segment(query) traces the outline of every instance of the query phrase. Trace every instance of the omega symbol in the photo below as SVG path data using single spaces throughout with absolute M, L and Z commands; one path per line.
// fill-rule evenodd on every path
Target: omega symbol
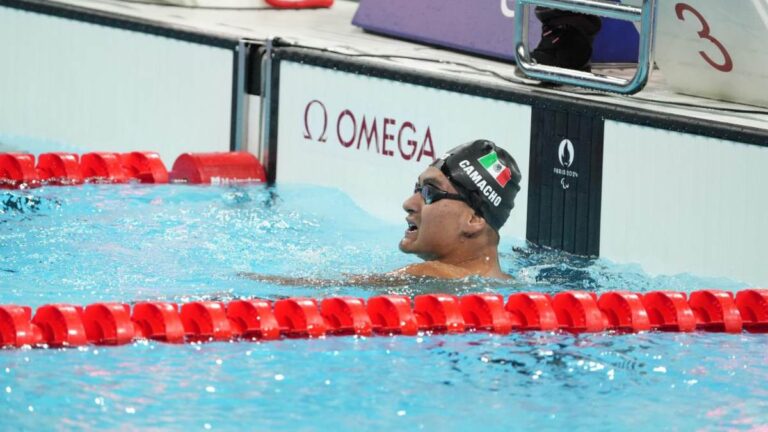
M 318 105 L 322 111 L 323 124 L 319 135 L 316 139 L 319 142 L 326 142 L 327 138 L 326 134 L 328 125 L 328 113 L 324 103 L 316 99 L 311 101 L 306 105 L 304 113 L 304 138 L 308 140 L 316 140 L 312 134 L 310 128 L 310 111 L 313 105 Z

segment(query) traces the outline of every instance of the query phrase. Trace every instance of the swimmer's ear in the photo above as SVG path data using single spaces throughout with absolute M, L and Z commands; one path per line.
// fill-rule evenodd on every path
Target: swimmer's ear
M 464 230 L 465 234 L 470 237 L 474 237 L 480 233 L 488 226 L 486 221 L 483 217 L 476 214 L 477 213 L 472 213 L 471 217 L 470 217 L 465 225 Z

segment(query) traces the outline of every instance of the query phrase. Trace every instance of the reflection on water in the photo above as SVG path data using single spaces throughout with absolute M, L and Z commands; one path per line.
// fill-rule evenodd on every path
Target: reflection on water
M 330 337 L 322 339 L 175 345 L 141 341 L 125 347 L 89 347 L 65 350 L 0 350 L 0 413 L 3 429 L 245 429 L 249 430 L 384 429 L 470 430 L 480 425 L 489 430 L 574 429 L 602 430 L 647 429 L 756 429 L 768 424 L 764 335 L 743 335 L 650 333 L 635 335 L 592 334 L 586 335 L 534 332 L 501 336 L 479 333 L 456 335 L 423 334 L 417 337 Z M 502 268 L 516 278 L 513 282 L 470 278 L 458 281 L 412 280 L 392 286 L 350 286 L 342 282 L 347 274 L 380 274 L 416 261 L 396 250 L 404 227 L 374 220 L 337 191 L 297 186 L 272 189 L 261 186 L 208 187 L 89 185 L 71 188 L 48 188 L 0 193 L 0 302 L 37 306 L 47 303 L 133 302 L 151 299 L 181 302 L 259 297 L 275 299 L 293 296 L 326 297 L 336 295 L 371 296 L 383 293 L 414 295 L 427 292 L 464 293 L 490 291 L 506 295 L 524 290 L 552 293 L 570 289 L 647 291 L 661 289 L 688 291 L 703 288 L 742 289 L 738 282 L 685 275 L 650 276 L 636 266 L 574 256 L 527 244 L 519 239 L 504 239 L 501 246 Z M 247 273 L 322 280 L 330 283 L 289 286 L 242 277 Z
M 14 216 L 50 211 L 54 210 L 60 206 L 60 203 L 55 199 L 35 195 L 30 193 L 16 192 L 0 192 L 0 223 L 8 222 Z M 1 216 L 8 215 L 8 218 Z

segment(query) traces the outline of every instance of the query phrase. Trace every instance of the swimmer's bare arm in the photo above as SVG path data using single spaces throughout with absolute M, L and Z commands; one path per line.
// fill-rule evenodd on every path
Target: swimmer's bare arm
M 419 280 L 430 279 L 461 279 L 475 275 L 462 268 L 436 261 L 427 261 L 420 263 L 412 264 L 397 270 L 383 274 L 351 275 L 341 280 L 334 280 L 305 277 L 288 277 L 272 275 L 262 275 L 251 273 L 241 273 L 241 276 L 260 281 L 274 283 L 287 286 L 314 286 L 319 287 L 342 286 L 386 286 L 390 287 L 407 285 Z M 508 279 L 509 275 L 502 275 L 499 279 Z
M 262 282 L 272 283 L 285 286 L 301 286 L 324 287 L 353 286 L 365 286 L 388 287 L 403 286 L 414 282 L 414 277 L 404 274 L 400 274 L 395 272 L 384 274 L 356 275 L 350 275 L 343 279 L 326 279 L 310 277 L 290 277 L 275 275 L 264 275 L 252 273 L 240 273 L 240 276 Z

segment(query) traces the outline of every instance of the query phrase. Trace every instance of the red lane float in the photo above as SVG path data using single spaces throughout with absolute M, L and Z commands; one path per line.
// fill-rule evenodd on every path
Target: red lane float
M 5 347 L 14 347 L 18 348 L 27 345 L 35 345 L 42 342 L 42 334 L 39 327 L 31 323 L 31 308 L 27 306 L 8 305 L 4 306 L 0 306 L 0 348 Z
M 185 334 L 185 330 L 176 304 L 164 302 L 145 302 L 136 304 L 133 309 L 132 319 L 136 324 L 138 336 L 149 339 L 172 343 L 180 343 L 184 342 Z
M 136 334 L 134 324 L 131 319 L 130 305 L 115 303 L 98 303 L 86 307 L 82 317 L 87 338 L 89 342 L 98 345 L 122 345 L 132 342 Z
M 391 295 L 373 297 L 368 300 L 367 307 L 368 314 L 371 318 L 374 332 L 382 334 L 391 334 L 414 335 L 418 334 L 418 325 L 411 306 L 411 299 L 405 296 Z
M 29 154 L 15 153 L 0 153 L 0 188 L 16 188 L 24 186 L 31 187 L 39 186 L 39 179 L 34 166 L 34 156 Z
M 185 304 L 182 306 L 180 315 L 186 336 L 188 341 L 226 341 L 231 339 L 233 335 L 231 328 L 230 321 L 227 316 L 224 304 L 212 301 L 200 301 Z
M 169 182 L 169 174 L 159 155 L 154 152 L 132 152 L 120 155 L 120 161 L 124 172 L 128 178 L 138 180 L 142 183 L 164 184 Z
M 747 290 L 736 293 L 735 302 L 737 306 L 743 322 L 743 326 L 747 331 L 755 333 L 768 333 L 768 290 Z
M 606 322 L 606 328 L 623 332 L 637 332 L 650 330 L 651 326 L 648 314 L 642 302 L 642 298 L 639 294 L 626 292 L 607 292 L 600 296 L 597 304 L 603 315 Z
M 538 293 L 520 293 L 510 296 L 505 307 L 510 314 L 512 324 L 515 329 L 526 330 L 541 330 L 545 331 L 556 330 L 560 328 L 555 312 L 552 306 L 550 298 L 546 294 Z
M 264 169 L 256 157 L 250 153 L 244 152 L 229 152 L 227 153 L 185 153 L 179 156 L 174 163 L 169 178 L 173 182 L 196 184 L 215 184 L 225 182 L 242 182 L 247 181 L 266 182 L 266 175 Z
M 564 330 L 575 333 L 588 332 L 598 332 L 606 330 L 606 323 L 602 314 L 592 293 L 571 291 L 560 293 L 555 295 L 551 302 L 554 311 L 561 328 Z
M 689 297 L 689 303 L 694 313 L 697 323 L 697 328 L 704 330 L 711 331 L 733 333 L 740 333 L 742 330 L 742 318 L 731 293 L 717 290 L 705 290 L 691 293 Z
M 40 328 L 42 336 L 42 343 L 52 347 L 74 347 L 86 345 L 88 341 L 82 319 L 83 309 L 79 306 L 61 304 L 47 305 L 38 308 L 31 322 Z
M 54 185 L 75 185 L 82 184 L 84 181 L 78 155 L 71 153 L 47 153 L 39 155 L 36 170 L 36 171 L 41 182 Z
M 274 340 L 280 338 L 280 326 L 273 312 L 271 303 L 266 300 L 256 299 L 254 300 L 239 300 L 231 302 L 227 305 L 227 316 L 232 324 L 234 334 L 246 339 L 253 339 Z
M 696 329 L 696 319 L 684 293 L 676 292 L 667 292 L 659 291 L 645 294 L 643 297 L 643 304 L 648 314 L 652 329 L 656 329 L 664 331 L 685 332 L 689 332 Z
M 320 337 L 325 335 L 326 331 L 326 327 L 323 318 L 318 309 L 317 304 L 315 299 L 307 298 L 292 298 L 277 301 L 274 306 L 274 313 L 281 328 L 281 333 L 286 336 L 291 337 Z
M 482 330 L 500 334 L 507 334 L 511 332 L 512 328 L 512 323 L 509 312 L 505 310 L 503 296 L 498 294 L 486 293 L 480 294 L 470 294 L 461 297 L 460 302 L 461 312 L 467 329 Z
M 325 322 L 328 333 L 332 334 L 347 335 L 353 334 L 363 336 L 368 336 L 372 334 L 373 330 L 373 325 L 371 319 L 367 313 L 364 300 L 359 298 L 341 297 L 326 299 L 321 302 L 321 314 Z
M 82 155 L 80 164 L 83 177 L 87 180 L 93 182 L 124 183 L 129 180 L 123 169 L 119 153 L 105 152 L 93 152 Z
M 465 325 L 458 297 L 452 295 L 442 294 L 429 294 L 416 296 L 414 300 L 414 313 L 419 329 L 424 330 L 437 332 L 458 333 L 465 331 Z

